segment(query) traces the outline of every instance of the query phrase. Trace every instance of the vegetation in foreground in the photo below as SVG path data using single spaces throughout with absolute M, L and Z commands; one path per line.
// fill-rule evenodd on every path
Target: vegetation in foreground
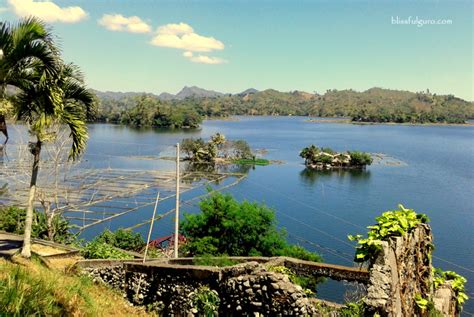
M 424 214 L 417 214 L 413 209 L 409 209 L 399 204 L 399 209 L 385 212 L 380 216 L 376 218 L 376 224 L 368 227 L 369 230 L 366 238 L 361 235 L 348 235 L 349 240 L 357 242 L 356 252 L 354 261 L 362 263 L 367 262 L 372 263 L 382 249 L 381 244 L 382 241 L 388 241 L 390 238 L 402 236 L 412 231 L 419 224 L 429 222 L 429 218 Z M 457 300 L 457 308 L 459 312 L 462 311 L 463 305 L 468 298 L 465 290 L 466 278 L 452 271 L 443 271 L 439 268 L 433 270 L 432 274 L 433 278 L 433 289 L 437 289 L 446 282 L 449 282 L 455 293 Z M 440 316 L 440 314 L 435 308 L 431 298 L 425 298 L 423 294 L 417 294 L 415 298 L 416 303 L 423 316 Z
M 14 263 L 0 259 L 0 299 L 1 315 L 12 316 L 129 316 L 145 316 L 149 315 L 141 308 L 131 307 L 120 294 L 102 285 L 94 284 L 89 277 L 69 275 L 55 270 L 48 269 L 35 260 L 25 261 L 18 259 L 18 263 Z
M 369 153 L 354 151 L 349 151 L 345 153 L 338 153 L 330 148 L 319 148 L 314 145 L 304 148 L 299 155 L 305 159 L 305 165 L 310 168 L 319 169 L 351 168 L 363 168 L 373 162 L 373 160 Z
M 25 219 L 23 247 L 21 253 L 23 257 L 31 257 L 31 233 L 34 213 L 33 209 L 36 192 L 36 186 L 43 144 L 56 138 L 59 130 L 65 127 L 69 129 L 72 142 L 69 158 L 75 161 L 84 150 L 88 138 L 86 120 L 91 117 L 95 106 L 95 99 L 93 93 L 86 89 L 83 76 L 79 68 L 72 64 L 63 63 L 58 45 L 54 41 L 54 36 L 43 22 L 35 18 L 22 19 L 17 25 L 6 22 L 0 22 L 1 34 L 0 48 L 2 53 L 0 60 L 0 108 L 2 131 L 8 139 L 5 117 L 9 116 L 28 125 L 28 133 L 33 137 L 35 141 L 29 143 L 29 150 L 33 157 L 32 171 Z M 15 93 L 9 95 L 6 90 L 8 85 L 15 88 Z
M 69 231 L 72 227 L 69 222 L 60 215 L 56 215 L 51 222 L 53 233 L 51 238 L 48 231 L 48 225 L 46 217 L 44 213 L 34 210 L 33 217 L 31 238 L 37 238 L 51 240 L 58 243 L 69 244 L 74 242 L 76 236 Z M 9 207 L 0 208 L 0 230 L 22 235 L 24 232 L 26 214 L 26 210 L 18 207 L 11 206 Z
M 181 251 L 187 256 L 286 256 L 313 261 L 322 261 L 320 256 L 296 245 L 290 245 L 286 240 L 286 233 L 276 228 L 274 211 L 262 204 L 247 202 L 237 202 L 231 195 L 215 192 L 208 198 L 200 202 L 201 214 L 186 214 L 185 219 L 181 224 L 181 233 L 186 236 L 188 240 Z

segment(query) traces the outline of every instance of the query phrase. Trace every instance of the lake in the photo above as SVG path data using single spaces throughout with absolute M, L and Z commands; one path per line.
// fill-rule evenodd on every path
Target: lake
M 213 120 L 204 122 L 201 129 L 189 131 L 138 130 L 116 125 L 98 124 L 90 126 L 90 138 L 85 158 L 88 164 L 98 167 L 108 167 L 134 169 L 174 169 L 173 161 L 135 159 L 139 156 L 174 156 L 174 145 L 187 137 L 208 137 L 217 132 L 223 133 L 228 139 L 244 139 L 255 149 L 266 149 L 265 159 L 282 160 L 283 164 L 256 167 L 250 170 L 247 177 L 237 185 L 226 190 L 238 199 L 262 202 L 275 209 L 279 226 L 285 227 L 291 241 L 321 254 L 326 262 L 352 266 L 353 244 L 347 240 L 347 234 L 366 233 L 366 226 L 373 223 L 374 218 L 384 211 L 396 208 L 400 203 L 430 217 L 435 241 L 434 264 L 446 270 L 454 270 L 474 282 L 474 237 L 473 233 L 474 205 L 474 127 L 448 126 L 362 125 L 332 123 L 311 123 L 300 117 L 237 117 L 236 121 Z M 363 171 L 329 172 L 312 172 L 305 169 L 298 151 L 311 144 L 332 148 L 337 151 L 356 150 L 385 154 L 401 164 L 374 164 Z M 151 216 L 151 208 L 123 216 L 83 233 L 86 238 L 100 231 L 105 227 L 113 229 L 132 225 L 136 219 Z M 159 221 L 153 237 L 169 235 L 173 230 L 173 220 L 171 216 Z M 182 205 L 184 212 L 197 212 L 198 208 L 194 205 Z M 159 211 L 165 211 L 173 207 L 173 201 L 159 205 Z M 202 193 L 204 188 L 183 195 L 183 200 Z M 474 307 L 471 299 L 464 308 L 468 312 L 474 312 Z M 145 235 L 147 225 L 138 229 Z

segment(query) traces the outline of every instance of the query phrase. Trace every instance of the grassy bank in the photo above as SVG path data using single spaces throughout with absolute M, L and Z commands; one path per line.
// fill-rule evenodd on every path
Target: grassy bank
M 102 285 L 94 284 L 90 278 L 82 276 L 77 276 L 46 268 L 38 261 L 29 261 L 19 258 L 12 262 L 0 259 L 0 315 L 15 316 L 96 316 L 150 316 L 143 310 L 129 305 L 120 294 Z

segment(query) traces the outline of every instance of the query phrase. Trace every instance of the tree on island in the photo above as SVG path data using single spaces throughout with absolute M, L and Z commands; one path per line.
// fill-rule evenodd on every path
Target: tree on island
M 363 168 L 367 165 L 371 164 L 373 160 L 369 153 L 356 151 L 343 153 L 339 153 L 329 148 L 321 148 L 321 149 L 314 145 L 311 145 L 302 149 L 299 155 L 305 160 L 305 164 L 307 167 L 319 169 L 346 168 Z
M 186 154 L 186 159 L 194 163 L 214 163 L 217 159 L 230 160 L 235 160 L 244 159 L 251 160 L 255 159 L 255 155 L 252 152 L 247 142 L 243 140 L 238 140 L 234 141 L 226 139 L 224 135 L 220 133 L 216 133 L 210 137 L 209 141 L 205 141 L 201 138 L 194 139 L 192 138 L 184 139 L 181 144 L 181 150 Z

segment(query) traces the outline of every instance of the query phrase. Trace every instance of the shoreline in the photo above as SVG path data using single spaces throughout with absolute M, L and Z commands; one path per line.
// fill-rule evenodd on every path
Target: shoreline
M 308 119 L 303 122 L 310 123 L 336 123 L 341 124 L 364 125 L 389 125 L 412 126 L 458 126 L 467 127 L 474 126 L 474 123 L 469 122 L 465 123 L 414 123 L 406 122 L 408 123 L 386 122 L 361 122 L 353 121 L 349 119 L 340 119 L 334 118 L 336 119 L 327 118 L 329 119 Z

